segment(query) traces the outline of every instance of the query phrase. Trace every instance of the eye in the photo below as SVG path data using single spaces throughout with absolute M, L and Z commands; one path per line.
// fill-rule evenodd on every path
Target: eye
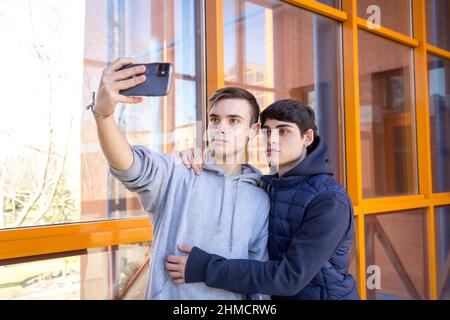
M 212 118 L 211 117 L 210 122 L 214 124 L 218 123 L 219 119 L 218 121 L 218 118 Z
M 232 119 L 229 121 L 233 124 L 236 124 L 241 122 L 237 119 Z
M 288 133 L 288 131 L 283 129 L 282 128 L 279 132 L 280 135 L 283 135 Z

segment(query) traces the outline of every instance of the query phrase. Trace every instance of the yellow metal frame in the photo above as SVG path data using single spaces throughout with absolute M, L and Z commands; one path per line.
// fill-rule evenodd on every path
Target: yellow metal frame
M 425 196 L 424 203 L 428 202 L 432 194 L 432 171 L 430 141 L 429 112 L 428 98 L 429 94 L 428 87 L 428 64 L 426 40 L 426 23 L 425 0 L 413 0 L 413 30 L 414 36 L 418 39 L 419 45 L 414 48 L 415 82 L 417 137 L 417 148 L 422 151 L 418 153 L 419 177 L 419 192 Z M 434 300 L 438 299 L 437 284 L 436 255 L 434 207 L 430 203 L 426 209 L 427 221 L 426 225 L 428 245 L 428 270 L 429 296 Z
M 445 59 L 450 60 L 450 52 L 430 44 L 427 44 L 426 46 L 428 54 L 429 53 Z
M 345 101 L 344 106 L 345 121 L 346 141 L 346 160 L 347 188 L 350 196 L 355 207 L 355 212 L 358 217 L 356 225 L 357 264 L 358 290 L 362 299 L 366 299 L 365 280 L 365 250 L 364 217 L 363 212 L 360 208 L 362 201 L 362 179 L 361 156 L 360 122 L 359 103 L 359 64 L 357 11 L 356 0 L 344 0 L 342 3 L 342 8 L 348 15 L 348 20 L 343 22 L 343 47 L 344 81 L 344 97 Z M 354 146 L 356 147 L 352 150 L 347 146 Z
M 345 117 L 346 145 L 353 148 L 346 147 L 346 160 L 347 188 L 354 204 L 357 220 L 356 231 L 358 283 L 361 298 L 366 299 L 366 279 L 364 219 L 366 215 L 381 213 L 400 213 L 405 210 L 424 209 L 427 217 L 428 246 L 429 292 L 431 299 L 437 299 L 436 258 L 434 208 L 438 206 L 450 205 L 450 193 L 432 193 L 429 115 L 428 110 L 428 86 L 427 53 L 450 60 L 450 52 L 427 43 L 425 26 L 425 0 L 412 0 L 413 37 L 396 32 L 382 26 L 378 29 L 371 29 L 367 27 L 365 20 L 357 16 L 357 0 L 342 0 L 342 11 L 311 0 L 285 0 L 285 2 L 341 22 L 343 26 L 343 46 Z M 407 46 L 414 50 L 414 70 L 417 131 L 419 190 L 418 195 L 379 198 L 375 199 L 363 199 L 362 194 L 361 150 L 359 100 L 358 30 L 363 30 Z M 147 218 L 80 223 L 64 225 L 35 227 L 0 231 L 0 259 L 5 259 L 77 250 L 87 248 L 145 241 L 151 240 L 151 225 Z M 215 90 L 224 85 L 223 0 L 206 0 L 205 4 L 206 18 L 206 45 L 207 91 L 208 96 Z
M 378 28 L 369 28 L 367 20 L 357 17 L 357 24 L 359 28 L 377 35 L 397 42 L 406 45 L 410 47 L 417 47 L 419 44 L 418 40 L 415 39 L 403 34 L 382 26 Z
M 307 10 L 333 19 L 339 21 L 346 21 L 348 18 L 348 13 L 329 6 L 313 0 L 284 0 L 283 2 L 289 3 Z
M 224 86 L 224 55 L 223 32 L 223 0 L 217 0 L 215 1 L 205 1 L 206 25 L 205 31 L 206 41 L 206 60 L 207 76 L 206 74 L 207 86 L 206 88 L 208 97 L 211 96 L 214 91 Z
M 152 234 L 151 224 L 148 218 L 138 218 L 134 219 L 112 220 L 47 226 L 1 230 L 0 233 L 0 260 L 70 251 L 73 251 L 82 249 L 148 241 L 151 240 Z

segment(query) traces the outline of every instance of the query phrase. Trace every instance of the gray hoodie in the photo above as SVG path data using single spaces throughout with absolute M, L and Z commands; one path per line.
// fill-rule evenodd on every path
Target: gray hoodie
M 149 277 L 145 295 L 145 299 L 244 299 L 245 296 L 220 289 L 211 288 L 202 283 L 179 285 L 173 284 L 165 268 L 165 260 L 168 255 L 186 255 L 178 250 L 177 244 L 185 244 L 191 246 L 198 246 L 205 250 L 228 258 L 267 260 L 268 216 L 270 205 L 269 199 L 264 190 L 259 187 L 261 174 L 250 165 L 242 165 L 243 175 L 229 177 L 215 164 L 207 159 L 204 164 L 202 173 L 197 177 L 192 170 L 186 169 L 177 155 L 155 152 L 141 145 L 132 146 L 134 157 L 133 165 L 124 172 L 109 166 L 110 171 L 130 192 L 136 192 L 140 202 L 152 221 L 153 235 L 151 250 Z

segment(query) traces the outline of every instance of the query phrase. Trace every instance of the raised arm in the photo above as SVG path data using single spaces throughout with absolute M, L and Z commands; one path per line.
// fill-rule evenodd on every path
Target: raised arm
M 145 72 L 145 66 L 138 66 L 118 71 L 124 65 L 137 63 L 133 58 L 119 58 L 104 69 L 98 89 L 97 100 L 93 110 L 97 114 L 105 116 L 100 118 L 95 117 L 98 136 L 102 151 L 109 164 L 109 171 L 116 178 L 131 192 L 136 192 L 142 205 L 147 212 L 155 215 L 159 213 L 160 205 L 168 185 L 168 180 L 173 170 L 174 163 L 172 155 L 157 153 L 141 145 L 130 146 L 125 136 L 120 130 L 113 116 L 117 103 L 124 103 L 133 104 L 141 102 L 142 98 L 121 95 L 118 91 L 133 87 L 145 81 L 145 76 L 139 74 Z

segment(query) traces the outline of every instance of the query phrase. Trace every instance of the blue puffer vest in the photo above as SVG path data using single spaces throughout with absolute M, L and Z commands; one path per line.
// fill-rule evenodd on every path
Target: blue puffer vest
M 317 300 L 340 299 L 359 299 L 354 278 L 348 274 L 349 256 L 353 240 L 354 230 L 353 208 L 349 197 L 345 189 L 333 179 L 328 163 L 327 147 L 320 137 L 316 137 L 314 146 L 305 159 L 297 166 L 279 178 L 277 175 L 265 176 L 263 180 L 271 201 L 268 248 L 270 260 L 281 260 L 285 254 L 294 236 L 302 227 L 303 220 L 311 202 L 325 192 L 334 191 L 343 201 L 348 203 L 348 207 L 352 214 L 342 215 L 351 217 L 348 222 L 348 230 L 344 236 L 337 245 L 337 248 L 319 272 L 313 277 L 311 281 L 294 296 L 285 297 L 272 295 L 272 299 L 313 299 Z

